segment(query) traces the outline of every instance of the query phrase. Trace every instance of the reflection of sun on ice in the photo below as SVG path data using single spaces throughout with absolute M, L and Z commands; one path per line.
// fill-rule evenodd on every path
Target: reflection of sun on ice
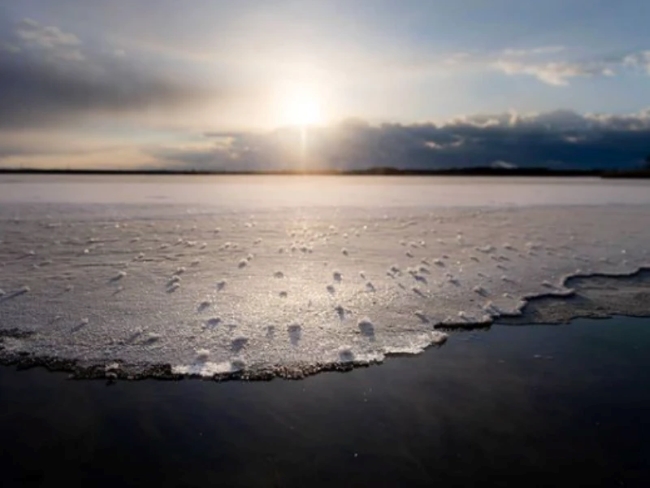
M 315 90 L 310 89 L 305 86 L 288 86 L 283 90 L 278 98 L 278 114 L 283 124 L 305 126 L 319 124 L 323 122 L 323 116 L 321 104 L 319 97 Z

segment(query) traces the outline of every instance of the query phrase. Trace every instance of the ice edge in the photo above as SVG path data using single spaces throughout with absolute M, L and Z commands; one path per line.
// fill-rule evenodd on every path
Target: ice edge
M 547 298 L 568 298 L 575 295 L 575 290 L 566 286 L 570 280 L 600 278 L 632 278 L 646 272 L 650 272 L 650 265 L 646 264 L 628 273 L 578 273 L 563 275 L 561 283 L 562 290 L 535 294 L 524 295 L 514 312 L 491 313 L 488 321 L 440 322 L 433 324 L 433 331 L 437 332 L 429 343 L 418 348 L 379 351 L 362 359 L 353 359 L 349 361 L 338 361 L 268 366 L 238 367 L 232 364 L 229 372 L 225 367 L 217 373 L 207 367 L 206 374 L 201 374 L 201 370 L 192 365 L 150 364 L 129 364 L 116 359 L 110 368 L 104 364 L 84 365 L 77 359 L 66 359 L 49 356 L 32 355 L 26 352 L 17 352 L 7 351 L 4 347 L 5 338 L 21 339 L 34 335 L 33 331 L 16 329 L 0 330 L 0 366 L 15 366 L 19 370 L 41 367 L 53 372 L 70 372 L 70 379 L 102 379 L 111 382 L 118 380 L 141 380 L 145 379 L 176 380 L 191 378 L 219 381 L 241 380 L 248 381 L 268 381 L 276 378 L 289 379 L 302 379 L 319 373 L 328 371 L 347 372 L 359 367 L 366 367 L 376 364 L 380 364 L 387 358 L 395 356 L 411 356 L 420 354 L 432 346 L 440 346 L 446 342 L 448 336 L 439 330 L 450 330 L 488 328 L 501 318 L 518 317 L 522 315 L 526 306 L 532 301 Z

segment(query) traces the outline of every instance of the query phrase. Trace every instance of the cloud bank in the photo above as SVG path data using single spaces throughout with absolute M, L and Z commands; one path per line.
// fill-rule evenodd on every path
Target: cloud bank
M 268 132 L 206 133 L 206 142 L 191 146 L 150 148 L 150 154 L 165 167 L 185 169 L 258 170 L 279 170 L 301 168 L 357 169 L 382 166 L 415 169 L 427 169 L 475 166 L 581 168 L 629 168 L 639 166 L 650 151 L 650 110 L 630 115 L 582 115 L 566 109 L 551 112 L 525 115 L 512 112 L 494 115 L 478 115 L 458 118 L 441 124 L 385 124 L 374 126 L 360 120 L 350 120 L 327 127 L 297 128 L 283 128 Z

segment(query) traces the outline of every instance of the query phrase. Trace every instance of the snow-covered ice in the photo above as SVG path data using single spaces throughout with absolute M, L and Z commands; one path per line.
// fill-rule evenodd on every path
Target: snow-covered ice
M 2 339 L 3 354 L 78 360 L 84 365 L 128 364 L 170 365 L 173 373 L 211 376 L 246 371 L 312 371 L 335 364 L 369 364 L 392 354 L 416 353 L 448 337 L 438 329 L 467 325 L 503 315 L 517 314 L 527 299 L 538 295 L 567 295 L 564 279 L 577 273 L 627 274 L 650 264 L 646 249 L 650 244 L 650 185 L 643 182 L 584 180 L 537 180 L 402 178 L 179 178 L 175 184 L 154 180 L 57 179 L 0 177 L 0 331 L 27 331 Z

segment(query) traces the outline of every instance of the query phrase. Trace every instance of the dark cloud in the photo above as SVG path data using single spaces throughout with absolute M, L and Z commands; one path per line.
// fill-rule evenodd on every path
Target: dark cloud
M 420 169 L 501 165 L 506 164 L 519 167 L 545 166 L 571 168 L 604 168 L 633 167 L 641 163 L 650 150 L 650 111 L 628 116 L 581 115 L 571 111 L 561 110 L 535 115 L 520 115 L 512 113 L 466 117 L 440 124 L 418 124 L 414 125 L 386 124 L 375 126 L 356 120 L 328 127 L 312 128 L 303 133 L 297 128 L 285 128 L 266 133 L 210 133 L 205 135 L 215 143 L 195 148 L 157 149 L 151 153 L 168 166 L 200 169 L 267 170 L 308 168 L 357 169 L 381 166 Z
M 60 122 L 83 115 L 101 112 L 134 112 L 149 108 L 173 107 L 208 96 L 208 91 L 169 77 L 142 72 L 127 63 L 117 61 L 105 62 L 100 65 L 88 65 L 82 62 L 52 64 L 38 59 L 0 53 L 0 127 L 16 127 L 37 126 Z
M 218 95 L 215 90 L 197 86 L 175 73 L 165 73 L 149 64 L 142 65 L 121 56 L 83 49 L 82 42 L 73 34 L 64 32 L 55 27 L 41 25 L 34 21 L 26 19 L 16 24 L 13 36 L 0 44 L 0 128 L 22 128 L 66 122 L 84 115 L 108 112 L 141 112 L 151 108 L 168 108 Z
M 119 112 L 134 111 L 154 106 L 166 106 L 183 103 L 195 95 L 197 91 L 171 81 L 158 79 L 140 75 L 125 68 L 108 70 L 96 75 L 90 70 L 71 67 L 56 66 L 22 60 L 10 60 L 5 57 L 0 57 L 0 125 L 6 127 L 36 126 L 56 122 L 80 115 L 104 111 L 109 112 Z

